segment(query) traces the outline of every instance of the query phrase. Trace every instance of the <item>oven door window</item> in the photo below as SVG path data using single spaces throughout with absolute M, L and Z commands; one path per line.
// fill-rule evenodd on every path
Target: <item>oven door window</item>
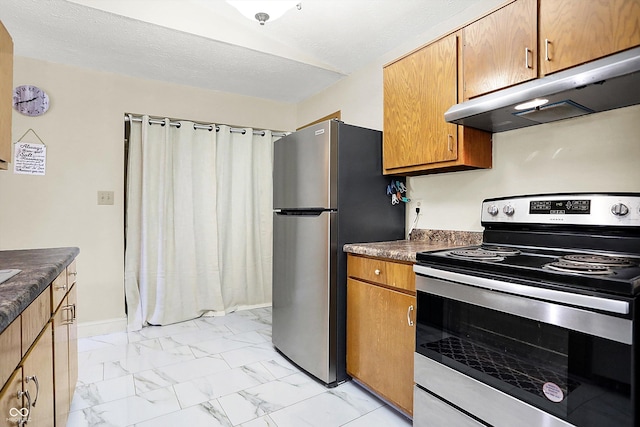
M 600 426 L 604 425 L 631 426 L 633 406 L 631 400 L 632 351 L 631 346 L 569 330 L 564 328 L 424 293 L 418 292 L 418 315 L 416 345 L 417 352 L 554 415 L 573 424 L 583 426 Z

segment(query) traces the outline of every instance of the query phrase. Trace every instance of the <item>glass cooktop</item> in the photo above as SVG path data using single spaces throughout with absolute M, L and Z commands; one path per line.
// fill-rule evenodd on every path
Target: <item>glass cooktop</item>
M 536 283 L 540 286 L 559 287 L 570 287 L 626 295 L 634 295 L 640 292 L 640 258 L 617 254 L 551 249 L 528 248 L 513 246 L 501 246 L 484 244 L 480 246 L 473 246 L 429 252 L 418 253 L 416 257 L 419 264 L 437 268 L 447 269 L 473 276 L 477 275 L 487 277 L 499 276 L 504 280 L 509 278 Z

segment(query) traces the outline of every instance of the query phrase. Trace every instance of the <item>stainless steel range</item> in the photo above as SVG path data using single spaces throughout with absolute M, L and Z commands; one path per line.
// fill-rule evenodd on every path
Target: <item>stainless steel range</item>
M 640 426 L 639 337 L 638 315 L 640 292 L 640 194 L 605 194 L 579 193 L 524 196 L 484 200 L 482 207 L 483 244 L 479 246 L 419 253 L 415 267 L 417 294 L 414 417 L 414 426 L 613 426 Z

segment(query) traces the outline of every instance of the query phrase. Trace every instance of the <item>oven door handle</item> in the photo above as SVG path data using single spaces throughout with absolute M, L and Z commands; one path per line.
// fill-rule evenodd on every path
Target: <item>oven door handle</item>
M 478 287 L 490 290 L 495 290 L 510 293 L 519 296 L 524 296 L 559 303 L 563 303 L 575 306 L 598 310 L 625 315 L 629 314 L 629 303 L 624 301 L 566 292 L 549 289 L 523 285 L 475 276 L 471 276 L 463 274 L 414 264 L 414 272 L 418 274 Z

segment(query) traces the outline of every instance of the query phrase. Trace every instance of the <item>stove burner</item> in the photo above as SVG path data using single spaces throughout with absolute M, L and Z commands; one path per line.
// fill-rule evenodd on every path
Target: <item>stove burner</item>
M 561 261 L 563 260 L 547 264 L 543 267 L 551 270 L 569 273 L 573 273 L 589 275 L 609 275 L 613 273 L 607 266 L 594 264 L 580 263 L 568 261 Z
M 499 256 L 513 256 L 518 255 L 522 252 L 519 250 L 514 248 L 499 246 L 484 246 L 480 249 L 495 253 Z
M 496 252 L 486 250 L 478 248 L 480 249 L 458 250 L 453 250 L 448 253 L 452 257 L 464 259 L 470 259 L 484 261 L 501 261 L 505 258 Z
M 595 265 L 607 267 L 629 267 L 635 265 L 629 258 L 607 256 L 594 254 L 571 254 L 561 257 L 561 261 L 567 261 L 573 263 L 587 264 L 592 266 Z

